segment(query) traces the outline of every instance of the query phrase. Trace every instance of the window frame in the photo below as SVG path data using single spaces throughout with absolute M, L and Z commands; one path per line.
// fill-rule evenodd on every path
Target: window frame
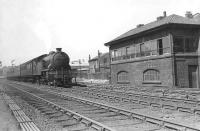
M 117 83 L 130 83 L 130 80 L 129 80 L 129 73 L 127 71 L 120 71 L 117 73 Z M 126 79 L 124 79 L 125 77 Z M 126 74 L 126 76 L 125 75 Z M 122 73 L 123 73 L 123 74 Z M 121 74 L 121 75 L 120 74 Z M 119 76 L 120 75 L 120 76 Z M 120 78 L 120 79 L 119 79 Z
M 169 45 L 165 47 L 165 38 L 169 39 L 169 37 L 168 36 L 165 36 L 150 40 L 148 40 L 143 42 L 137 43 L 132 43 L 128 45 L 115 49 L 112 49 L 111 52 L 111 57 L 112 55 L 111 61 L 115 61 L 124 60 L 132 59 L 146 57 L 156 56 L 160 56 L 171 53 L 170 52 L 170 43 L 166 44 Z M 170 42 L 170 40 L 166 41 L 169 42 Z M 159 43 L 160 40 L 160 45 Z
M 149 68 L 151 69 L 147 69 L 143 71 L 143 84 L 161 84 L 160 77 L 160 71 L 156 69 L 153 69 Z
M 196 40 L 197 38 L 194 36 L 185 36 L 173 35 L 173 45 L 174 53 L 178 53 L 176 54 L 183 53 L 192 53 L 197 52 L 198 49 L 194 47 L 197 47 L 198 46 Z M 175 38 L 178 38 L 183 40 L 183 46 L 182 44 L 183 51 L 176 51 Z M 193 45 L 193 48 L 191 49 L 186 49 L 186 40 L 189 40 L 187 39 L 192 39 L 193 41 L 193 43 L 192 44 L 190 43 L 189 45 Z
M 157 51 L 158 55 L 163 55 L 164 54 L 163 49 L 163 39 L 161 38 L 159 39 L 157 39 Z

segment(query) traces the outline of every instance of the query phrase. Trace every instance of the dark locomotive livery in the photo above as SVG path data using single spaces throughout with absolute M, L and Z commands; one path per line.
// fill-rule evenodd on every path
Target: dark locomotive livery
M 52 51 L 47 55 L 47 54 L 42 55 L 33 59 L 14 68 L 14 66 L 7 74 L 7 78 L 11 80 L 26 81 L 30 82 L 34 82 L 51 85 L 58 86 L 70 86 L 72 83 L 72 79 L 71 68 L 69 64 L 69 57 L 66 53 L 61 51 L 61 48 L 56 48 L 57 51 L 56 52 Z

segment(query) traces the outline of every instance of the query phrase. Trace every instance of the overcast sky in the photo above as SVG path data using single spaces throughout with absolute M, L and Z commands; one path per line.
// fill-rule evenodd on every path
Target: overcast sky
M 105 47 L 104 44 L 129 30 L 133 28 L 138 24 L 145 24 L 154 21 L 158 16 L 163 15 L 163 11 L 167 11 L 167 15 L 175 14 L 183 16 L 187 10 L 193 13 L 200 12 L 200 0 L 0 0 L 0 59 L 3 63 L 3 65 L 10 65 L 12 60 L 14 59 L 16 65 L 43 54 L 47 53 L 52 50 L 55 50 L 56 47 L 60 47 L 70 56 L 71 60 L 84 59 L 88 59 L 88 55 L 91 54 L 91 57 L 96 57 L 98 49 L 102 52 L 108 52 L 108 47 Z

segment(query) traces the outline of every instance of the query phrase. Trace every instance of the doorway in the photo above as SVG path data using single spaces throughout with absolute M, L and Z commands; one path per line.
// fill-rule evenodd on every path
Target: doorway
M 198 88 L 198 66 L 196 65 L 189 65 L 188 68 L 189 82 L 189 88 Z

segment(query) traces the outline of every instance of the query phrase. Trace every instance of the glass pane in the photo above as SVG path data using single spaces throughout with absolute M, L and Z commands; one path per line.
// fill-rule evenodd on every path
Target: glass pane
M 120 72 L 117 77 L 118 78 L 118 82 L 127 82 L 128 80 L 128 73 L 126 72 Z
M 146 70 L 148 71 L 144 72 L 144 81 L 152 81 L 159 80 L 159 72 L 155 70 Z
M 114 57 L 117 57 L 117 50 L 114 50 Z
M 132 54 L 131 53 L 131 48 L 130 47 L 126 47 L 126 55 Z
M 113 59 L 114 57 L 114 51 L 111 51 L 111 55 Z
M 136 46 L 134 45 L 132 46 L 131 47 L 131 54 L 137 53 L 136 52 Z
M 162 39 L 159 39 L 158 42 L 158 53 L 159 55 L 163 55 L 163 44 Z
M 151 41 L 151 50 L 153 51 L 157 51 L 157 42 L 155 41 Z
M 184 52 L 184 39 L 180 37 L 174 37 L 173 41 L 174 43 L 174 51 L 177 52 Z
M 140 53 L 140 44 L 137 44 L 135 48 L 136 48 L 136 53 Z
M 185 51 L 188 52 L 195 52 L 196 50 L 195 42 L 194 38 L 186 38 L 185 41 Z
M 119 49 L 121 50 L 121 56 L 127 55 L 126 54 L 126 49 L 124 48 Z

